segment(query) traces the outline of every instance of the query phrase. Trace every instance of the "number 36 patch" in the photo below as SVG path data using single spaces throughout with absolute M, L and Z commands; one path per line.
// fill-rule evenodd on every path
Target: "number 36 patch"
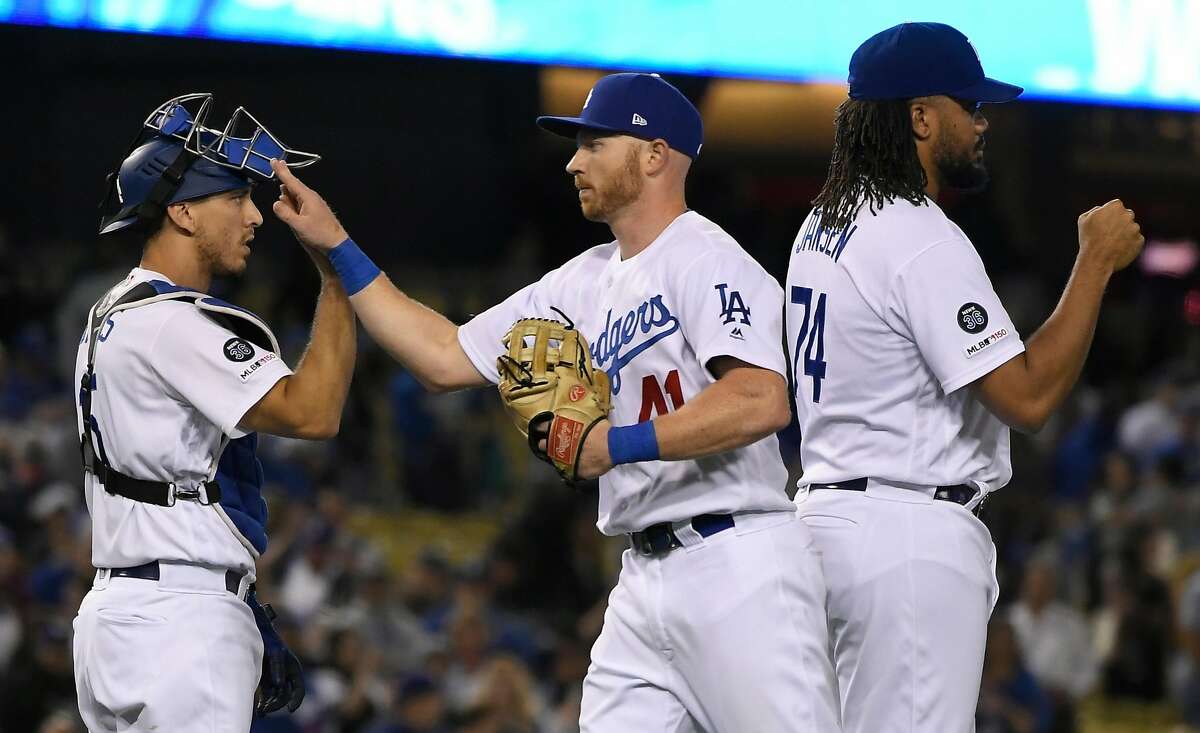
M 223 346 L 223 351 L 226 358 L 231 361 L 236 362 L 245 362 L 254 356 L 255 351 L 249 342 L 243 339 L 234 337 L 226 341 Z
M 988 324 L 988 316 L 987 312 L 982 305 L 972 302 L 967 302 L 958 309 L 957 320 L 959 327 L 964 331 L 970 334 L 976 334 L 984 330 Z

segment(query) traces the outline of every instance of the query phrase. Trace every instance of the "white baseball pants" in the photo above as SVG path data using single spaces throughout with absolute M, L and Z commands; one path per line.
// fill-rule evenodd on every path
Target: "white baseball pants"
M 254 696 L 261 672 L 263 645 L 248 604 L 225 589 L 224 570 L 162 563 L 159 581 L 122 577 L 110 578 L 103 570 L 84 599 L 74 623 L 73 651 L 79 711 L 89 732 L 246 733 L 251 723 Z
M 962 733 L 973 731 L 983 663 L 988 621 L 997 597 L 995 550 L 987 527 L 960 504 L 931 498 L 933 492 L 871 484 L 865 492 L 833 489 L 803 490 L 796 497 L 800 519 L 811 531 L 820 555 L 829 590 L 827 611 L 845 733 Z
M 735 515 L 735 527 L 703 538 L 687 522 L 675 525 L 682 547 L 652 558 L 625 550 L 618 584 L 613 590 L 583 687 L 580 733 L 674 733 L 685 730 L 712 733 L 835 733 L 840 730 L 824 610 L 825 584 L 810 534 L 791 511 Z

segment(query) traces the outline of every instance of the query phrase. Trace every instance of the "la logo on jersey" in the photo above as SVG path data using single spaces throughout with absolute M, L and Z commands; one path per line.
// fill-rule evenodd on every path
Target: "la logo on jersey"
M 722 326 L 731 323 L 737 318 L 742 324 L 750 325 L 750 310 L 745 304 L 738 290 L 729 291 L 727 283 L 720 283 L 713 288 L 719 291 L 721 302 L 721 308 Z M 740 337 L 740 329 L 737 333 Z

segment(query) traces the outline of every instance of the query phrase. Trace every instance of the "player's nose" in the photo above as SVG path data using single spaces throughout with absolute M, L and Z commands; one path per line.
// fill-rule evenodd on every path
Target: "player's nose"
M 583 163 L 584 151 L 578 148 L 565 167 L 566 172 L 572 176 L 577 176 L 583 173 Z
M 253 227 L 259 227 L 263 222 L 263 217 L 260 210 L 252 200 L 248 198 L 250 213 L 248 224 Z

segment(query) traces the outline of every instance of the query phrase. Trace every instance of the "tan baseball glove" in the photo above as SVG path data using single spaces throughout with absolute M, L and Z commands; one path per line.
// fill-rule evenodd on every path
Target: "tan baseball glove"
M 577 330 L 556 320 L 529 318 L 516 321 L 503 339 L 507 352 L 497 360 L 500 379 L 498 386 L 502 401 L 517 427 L 527 438 L 531 449 L 537 457 L 550 463 L 569 485 L 578 479 L 578 465 L 582 446 L 591 429 L 609 414 L 611 407 L 609 379 L 605 372 L 594 370 L 586 341 Z M 546 450 L 540 450 L 538 442 L 546 439 Z

